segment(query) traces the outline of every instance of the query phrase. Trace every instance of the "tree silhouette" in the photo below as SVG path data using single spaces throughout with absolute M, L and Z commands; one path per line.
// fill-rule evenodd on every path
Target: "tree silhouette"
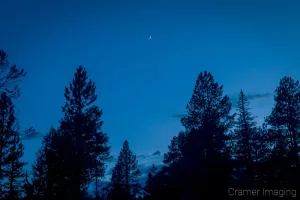
M 203 125 L 207 123 L 217 123 L 216 118 L 222 121 L 225 127 L 223 128 L 227 128 L 231 127 L 233 117 L 228 114 L 231 109 L 231 104 L 229 100 L 228 96 L 223 96 L 223 86 L 219 86 L 219 84 L 215 82 L 213 77 L 210 72 L 205 71 L 200 73 L 196 81 L 192 96 L 189 102 L 186 107 L 188 116 L 181 119 L 182 124 L 188 132 L 193 129 L 197 129 Z
M 249 103 L 245 94 L 241 91 L 238 99 L 237 108 L 237 113 L 238 117 L 235 128 L 235 138 L 236 142 L 235 151 L 235 155 L 238 160 L 242 161 L 246 164 L 250 164 L 253 162 L 254 158 L 254 154 L 255 154 L 253 146 L 255 144 L 254 135 L 255 135 L 257 131 L 256 122 L 254 121 L 254 117 L 252 116 L 250 112 Z
M 10 99 L 6 94 L 7 93 L 3 93 L 1 94 L 0 105 L 0 182 L 1 186 L 0 188 L 2 188 L 4 179 L 6 178 L 5 168 L 8 164 L 8 160 L 7 159 L 9 155 L 9 151 L 11 135 L 15 121 L 14 111 L 12 103 Z M 2 197 L 6 194 L 4 194 L 1 189 L 0 193 L 0 197 Z
M 298 154 L 299 150 L 300 118 L 300 90 L 299 81 L 295 81 L 290 77 L 285 77 L 280 80 L 279 86 L 276 88 L 274 100 L 275 100 L 275 105 L 270 116 L 268 116 L 266 120 L 269 125 L 274 129 L 280 129 L 276 132 L 280 134 L 278 137 L 282 136 L 282 142 L 286 142 L 288 143 L 287 147 L 295 163 L 299 164 Z
M 33 190 L 34 195 L 40 198 L 45 197 L 51 198 L 55 193 L 55 188 L 54 186 L 57 180 L 57 175 L 55 169 L 55 165 L 57 161 L 55 154 L 52 148 L 52 139 L 57 133 L 57 132 L 52 126 L 47 134 L 46 133 L 43 140 L 42 145 L 36 154 L 36 158 L 35 162 L 32 167 L 33 171 L 32 184 L 34 191 Z
M 172 199 L 192 197 L 197 199 L 206 194 L 214 195 L 211 189 L 218 188 L 225 196 L 230 179 L 230 159 L 229 150 L 226 145 L 226 141 L 230 139 L 227 134 L 232 126 L 234 115 L 230 115 L 231 105 L 228 97 L 223 95 L 223 87 L 218 85 L 214 80 L 212 74 L 206 71 L 200 73 L 197 79 L 193 94 L 187 106 L 188 116 L 181 119 L 182 124 L 185 128 L 185 132 L 181 132 L 178 136 L 174 137 L 169 148 L 169 152 L 165 154 L 165 158 L 164 162 L 169 166 L 167 169 L 168 176 L 164 176 L 168 185 L 162 190 L 167 191 L 173 191 Z
M 18 97 L 20 94 L 19 88 L 17 84 L 20 80 L 26 76 L 26 71 L 25 73 L 24 69 L 19 69 L 14 65 L 10 66 L 8 59 L 8 55 L 4 51 L 0 49 L 0 91 L 2 92 L 6 92 L 11 97 Z
M 138 183 L 138 178 L 140 175 L 140 171 L 138 168 L 138 162 L 136 159 L 136 154 L 135 156 L 131 150 L 130 150 L 128 141 L 126 139 L 123 144 L 123 146 L 118 157 L 118 161 L 113 169 L 110 186 L 111 188 L 111 198 L 114 199 L 119 198 L 130 199 L 134 197 L 140 193 L 141 186 L 139 182 Z
M 157 189 L 155 188 L 156 184 L 155 186 L 155 180 L 154 178 L 157 172 L 157 167 L 153 164 L 148 174 L 148 176 L 144 187 L 145 195 L 149 199 L 154 196 L 155 196 L 155 193 Z
M 275 104 L 270 115 L 266 118 L 266 122 L 270 127 L 269 131 L 271 135 L 273 150 L 272 148 L 271 156 L 269 161 L 270 165 L 269 171 L 274 172 L 273 175 L 269 175 L 274 187 L 283 188 L 299 188 L 300 169 L 299 166 L 299 156 L 300 112 L 300 90 L 299 81 L 295 81 L 290 77 L 283 77 L 280 81 L 279 85 L 276 89 L 274 98 Z
M 61 177 L 68 177 L 62 184 L 66 188 L 62 189 L 66 195 L 76 199 L 85 194 L 88 186 L 92 179 L 97 177 L 101 178 L 104 177 L 105 168 L 104 161 L 109 158 L 110 147 L 107 145 L 108 137 L 101 129 L 103 122 L 101 119 L 102 111 L 94 104 L 97 99 L 95 83 L 88 79 L 86 70 L 81 65 L 77 69 L 72 82 L 69 87 L 65 87 L 65 93 L 66 103 L 62 108 L 64 115 L 63 119 L 60 122 L 60 126 L 59 130 L 60 136 L 55 139 L 60 162 Z
M 103 182 L 102 193 L 98 191 L 99 185 L 105 176 L 106 161 L 111 157 L 107 134 L 102 131 L 102 111 L 96 104 L 97 99 L 95 83 L 89 79 L 86 70 L 81 66 L 77 67 L 74 77 L 69 86 L 65 88 L 65 103 L 62 107 L 63 117 L 56 128 L 52 127 L 44 136 L 41 147 L 36 154 L 36 159 L 32 167 L 33 171 L 32 175 L 23 172 L 23 167 L 26 163 L 21 161 L 24 149 L 20 139 L 34 139 L 40 134 L 31 126 L 20 136 L 19 126 L 15 117 L 12 99 L 19 96 L 18 82 L 27 75 L 23 69 L 17 69 L 15 65 L 10 65 L 5 52 L 0 49 L 0 199 L 21 199 L 21 192 L 25 193 L 24 199 L 74 199 L 129 200 L 140 199 L 149 200 L 216 199 L 228 197 L 228 188 L 236 188 L 248 190 L 266 188 L 274 190 L 300 190 L 300 173 L 299 156 L 300 130 L 300 88 L 299 81 L 295 81 L 290 77 L 283 77 L 275 91 L 275 103 L 272 111 L 263 124 L 257 124 L 250 110 L 250 104 L 242 89 L 238 98 L 236 114 L 231 114 L 231 103 L 227 95 L 223 95 L 223 86 L 218 84 L 211 73 L 206 71 L 200 73 L 196 80 L 192 95 L 186 107 L 188 114 L 180 118 L 184 129 L 172 138 L 163 159 L 164 166 L 158 170 L 155 164 L 151 167 L 145 185 L 141 184 L 141 173 L 138 167 L 138 160 L 130 148 L 127 139 L 123 144 L 116 163 L 112 170 L 110 183 Z M 87 190 L 91 183 L 96 184 L 95 191 L 96 197 L 91 197 Z M 277 195 L 266 197 L 273 199 Z
M 8 192 L 7 200 L 8 199 L 18 199 L 23 190 L 22 185 L 22 179 L 25 175 L 23 171 L 23 167 L 28 163 L 21 161 L 21 159 L 23 155 L 24 147 L 20 140 L 19 135 L 17 131 L 13 131 L 12 134 L 10 144 L 10 152 L 8 157 L 7 158 L 8 164 L 6 169 L 6 173 L 8 181 L 4 186 Z
M 11 99 L 6 92 L 1 93 L 0 106 L 0 166 L 0 177 L 1 189 L 0 197 L 4 197 L 8 199 L 17 199 L 22 191 L 20 179 L 25 176 L 22 172 L 22 168 L 26 163 L 20 160 L 23 155 L 24 148 L 20 140 L 19 135 L 19 127 L 15 117 L 14 110 L 14 106 Z

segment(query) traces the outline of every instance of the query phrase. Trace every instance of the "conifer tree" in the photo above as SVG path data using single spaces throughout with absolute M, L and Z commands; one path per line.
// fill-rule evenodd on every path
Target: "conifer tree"
M 65 94 L 66 102 L 62 109 L 64 114 L 63 118 L 60 122 L 59 135 L 61 136 L 56 138 L 56 143 L 59 143 L 57 153 L 60 157 L 61 162 L 60 165 L 60 177 L 69 177 L 61 184 L 68 188 L 67 189 L 62 189 L 73 196 L 69 198 L 79 198 L 81 194 L 85 193 L 89 183 L 97 177 L 103 178 L 105 173 L 105 166 L 104 162 L 109 158 L 110 147 L 107 145 L 108 141 L 108 136 L 101 129 L 103 122 L 101 119 L 102 113 L 98 106 L 94 105 L 97 99 L 95 83 L 88 79 L 86 70 L 81 65 L 77 69 L 72 82 L 69 87 L 65 87 Z
M 249 103 L 246 96 L 242 90 L 241 89 L 240 94 L 238 99 L 237 108 L 237 115 L 238 117 L 235 128 L 235 136 L 234 138 L 236 142 L 235 148 L 235 152 L 234 156 L 239 160 L 243 162 L 246 165 L 250 164 L 254 161 L 255 153 L 254 145 L 256 144 L 255 137 L 257 134 L 257 124 L 250 112 Z
M 157 172 L 157 167 L 153 164 L 148 174 L 148 175 L 144 188 L 145 193 L 146 193 L 145 195 L 149 197 L 151 197 L 155 195 L 156 188 L 155 187 L 155 182 L 154 178 Z
M 34 190 L 34 195 L 41 197 L 50 197 L 55 194 L 53 186 L 54 186 L 57 174 L 54 171 L 57 160 L 55 157 L 51 144 L 52 140 L 52 138 L 57 132 L 52 126 L 49 131 L 44 137 L 42 144 L 42 145 L 36 154 L 36 159 L 33 165 L 32 166 L 33 172 L 32 183 Z
M 24 180 L 23 189 L 24 195 L 24 199 L 33 199 L 33 193 L 34 193 L 32 184 L 29 181 L 28 173 L 26 169 Z
M 227 169 L 227 165 L 230 159 L 229 150 L 226 144 L 229 139 L 228 133 L 233 124 L 234 115 L 230 115 L 231 104 L 227 95 L 223 96 L 223 86 L 220 86 L 214 79 L 211 73 L 205 71 L 200 73 L 196 81 L 195 87 L 191 98 L 187 105 L 188 116 L 183 118 L 181 121 L 187 132 L 188 132 L 183 155 L 185 161 L 184 165 L 191 169 L 200 169 L 194 172 L 188 169 L 189 175 L 185 176 L 195 179 L 200 179 L 205 180 L 204 176 L 209 180 L 210 184 L 220 183 L 228 178 Z M 218 168 L 223 169 L 218 171 L 213 171 Z
M 0 100 L 0 174 L 1 192 L 0 197 L 5 197 L 11 199 L 17 199 L 21 191 L 20 180 L 24 175 L 22 172 L 22 168 L 26 163 L 20 160 L 23 155 L 24 148 L 20 140 L 19 135 L 19 127 L 15 117 L 14 111 L 14 107 L 13 103 L 11 99 L 6 92 L 2 92 Z
M 4 179 L 6 178 L 5 168 L 7 167 L 8 162 L 7 158 L 8 158 L 10 152 L 9 151 L 12 128 L 15 122 L 15 119 L 13 107 L 12 103 L 6 93 L 2 93 L 1 95 L 0 104 L 0 188 L 2 188 L 4 183 Z M 0 189 L 0 197 L 3 198 L 5 194 Z
M 196 196 L 193 198 L 199 198 L 205 194 L 214 195 L 214 193 L 208 190 L 213 188 L 222 190 L 223 195 L 227 195 L 226 189 L 230 180 L 229 151 L 226 144 L 229 139 L 228 133 L 233 124 L 234 115 L 230 115 L 231 105 L 228 97 L 223 95 L 223 87 L 216 83 L 211 73 L 205 71 L 200 73 L 196 81 L 192 96 L 187 105 L 188 116 L 181 119 L 182 124 L 185 128 L 186 138 L 183 145 L 172 145 L 175 146 L 183 146 L 182 155 L 183 160 L 181 165 L 177 165 L 176 168 L 172 167 L 169 170 L 169 181 L 174 186 L 172 190 L 178 194 L 183 194 L 188 191 Z M 166 154 L 171 156 L 172 151 Z M 175 189 L 180 187 L 181 191 Z M 172 161 L 164 160 L 170 163 Z M 200 186 L 201 192 L 199 190 Z
M 270 115 L 266 118 L 266 122 L 269 126 L 269 132 L 272 139 L 272 150 L 270 159 L 268 160 L 269 170 L 265 172 L 269 175 L 270 184 L 274 187 L 281 188 L 292 188 L 299 189 L 300 168 L 299 161 L 300 124 L 300 88 L 299 81 L 294 80 L 290 77 L 283 77 L 280 81 L 279 86 L 276 88 L 274 98 L 275 104 Z
M 279 85 L 276 89 L 274 98 L 275 102 L 275 106 L 272 110 L 271 115 L 267 117 L 266 121 L 268 125 L 270 125 L 273 131 L 274 135 L 273 135 L 277 140 L 281 140 L 280 143 L 282 144 L 286 143 L 287 144 L 284 148 L 288 151 L 288 156 L 292 158 L 295 163 L 299 164 L 299 157 L 298 159 L 300 136 L 300 88 L 299 81 L 295 81 L 290 77 L 283 77 L 280 81 Z M 279 145 L 279 141 L 278 143 L 277 147 Z
M 200 73 L 196 81 L 192 96 L 186 107 L 188 114 L 188 116 L 181 119 L 182 124 L 188 132 L 193 129 L 199 129 L 200 127 L 209 123 L 211 124 L 222 125 L 224 129 L 229 129 L 232 125 L 233 116 L 229 115 L 231 108 L 231 104 L 227 95 L 223 96 L 223 86 L 219 86 L 219 84 L 215 82 L 213 77 L 210 72 L 205 71 Z
M 259 181 L 257 165 L 261 163 L 265 159 L 267 155 L 266 146 L 267 132 L 265 124 L 258 128 L 256 122 L 250 111 L 250 104 L 246 96 L 241 89 L 237 104 L 237 115 L 238 117 L 236 122 L 235 127 L 234 133 L 232 138 L 234 142 L 233 151 L 233 156 L 239 165 L 235 167 L 239 172 L 240 179 L 238 184 L 240 188 L 244 187 L 245 188 L 255 187 L 256 183 L 255 182 Z
M 10 152 L 7 158 L 8 165 L 6 167 L 6 176 L 8 180 L 9 181 L 5 183 L 4 187 L 8 193 L 7 199 L 19 199 L 21 194 L 23 190 L 22 185 L 22 179 L 25 175 L 23 171 L 23 167 L 28 163 L 21 161 L 21 159 L 23 155 L 24 147 L 20 140 L 19 135 L 19 134 L 16 129 L 15 131 L 12 131 L 12 133 L 10 141 L 10 149 L 9 147 Z
M 136 154 L 135 156 L 131 150 L 130 150 L 128 141 L 126 139 L 123 144 L 123 146 L 118 157 L 117 163 L 113 169 L 110 186 L 111 186 L 111 198 L 115 199 L 116 198 L 120 198 L 129 199 L 136 196 L 140 192 L 141 186 L 139 182 L 138 183 L 138 178 L 141 174 L 140 175 L 140 171 L 138 168 L 138 162 L 136 159 Z

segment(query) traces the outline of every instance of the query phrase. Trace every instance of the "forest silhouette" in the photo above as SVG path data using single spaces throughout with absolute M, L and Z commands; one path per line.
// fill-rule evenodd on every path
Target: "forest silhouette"
M 33 175 L 29 174 L 24 168 L 27 163 L 22 161 L 24 148 L 21 138 L 24 134 L 28 136 L 36 134 L 35 128 L 29 128 L 22 134 L 15 113 L 13 100 L 20 96 L 19 81 L 26 77 L 26 71 L 9 64 L 7 53 L 0 49 L 0 189 L 0 199 L 48 199 L 55 199 L 62 200 L 66 199 L 129 200 L 139 199 L 150 200 L 191 200 L 206 199 L 213 200 L 222 198 L 245 199 L 262 198 L 267 199 L 296 198 L 300 187 L 299 149 L 300 135 L 300 89 L 299 82 L 289 77 L 283 76 L 279 81 L 279 85 L 274 90 L 274 104 L 271 112 L 265 119 L 263 124 L 258 124 L 251 112 L 251 106 L 247 95 L 241 89 L 237 102 L 236 109 L 233 113 L 232 103 L 228 96 L 223 93 L 223 86 L 218 84 L 211 73 L 207 71 L 200 72 L 197 79 L 189 102 L 186 107 L 187 115 L 180 118 L 184 129 L 171 139 L 168 150 L 164 155 L 163 167 L 151 166 L 145 184 L 140 181 L 141 172 L 139 168 L 137 156 L 130 148 L 130 144 L 125 140 L 111 174 L 110 181 L 105 187 L 101 187 L 106 173 L 106 164 L 112 158 L 109 143 L 109 135 L 102 130 L 102 110 L 95 103 L 97 99 L 96 85 L 88 76 L 86 69 L 82 66 L 77 67 L 70 83 L 65 89 L 65 103 L 62 107 L 63 116 L 57 127 L 51 127 L 44 136 L 41 147 L 36 154 L 36 158 L 32 167 Z M 92 183 L 96 187 L 94 194 L 89 194 L 88 189 Z M 62 105 L 57 105 L 58 110 Z

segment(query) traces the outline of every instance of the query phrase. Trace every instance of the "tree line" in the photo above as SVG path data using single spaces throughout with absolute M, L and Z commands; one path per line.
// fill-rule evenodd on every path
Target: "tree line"
M 180 200 L 216 199 L 225 197 L 245 199 L 256 198 L 263 195 L 265 199 L 295 198 L 300 185 L 299 151 L 300 131 L 300 89 L 299 82 L 289 77 L 281 78 L 274 94 L 274 104 L 271 112 L 265 119 L 263 124 L 258 124 L 251 112 L 251 107 L 246 94 L 241 90 L 239 94 L 238 102 L 235 111 L 228 96 L 223 93 L 223 86 L 217 83 L 210 72 L 205 71 L 199 73 L 191 98 L 186 107 L 188 115 L 180 119 L 184 129 L 171 139 L 168 151 L 164 155 L 164 166 L 160 168 L 154 165 L 150 170 L 145 184 L 140 182 L 141 171 L 139 170 L 137 156 L 131 151 L 128 141 L 124 142 L 111 175 L 109 184 L 105 187 L 99 188 L 105 177 L 106 164 L 112 157 L 110 153 L 109 137 L 102 129 L 102 110 L 95 104 L 97 97 L 95 83 L 89 78 L 86 70 L 81 65 L 76 69 L 73 79 L 65 89 L 65 103 L 62 107 L 63 116 L 57 127 L 51 127 L 44 136 L 41 147 L 36 154 L 36 158 L 32 168 L 32 175 L 25 171 L 24 167 L 27 163 L 22 161 L 24 148 L 22 144 L 20 127 L 14 111 L 14 99 L 18 98 L 20 94 L 18 82 L 27 76 L 25 71 L 9 64 L 7 54 L 0 49 L 0 199 L 73 199 L 126 200 L 140 199 L 149 200 L 163 200 L 167 199 Z M 96 185 L 94 195 L 88 194 L 88 188 L 92 183 Z

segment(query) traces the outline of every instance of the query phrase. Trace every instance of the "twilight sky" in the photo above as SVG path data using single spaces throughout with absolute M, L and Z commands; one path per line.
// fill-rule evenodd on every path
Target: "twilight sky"
M 97 104 L 103 109 L 104 131 L 108 133 L 113 154 L 118 154 L 124 139 L 128 140 L 133 151 L 139 155 L 148 155 L 158 150 L 165 152 L 171 139 L 182 128 L 178 118 L 172 118 L 172 115 L 184 113 L 186 104 L 191 96 L 198 72 L 206 70 L 212 72 L 215 80 L 224 86 L 224 92 L 234 98 L 242 88 L 246 94 L 255 95 L 274 92 L 280 78 L 286 75 L 299 80 L 300 74 L 300 1 L 231 0 L 193 1 L 161 1 L 140 0 L 134 1 L 74 0 L 70 1 L 64 0 L 11 0 L 0 2 L 0 48 L 8 53 L 10 63 L 26 70 L 29 76 L 20 84 L 21 96 L 15 103 L 22 129 L 32 125 L 39 131 L 47 132 L 51 125 L 57 126 L 59 120 L 62 116 L 61 107 L 64 103 L 64 87 L 69 84 L 77 67 L 82 64 L 87 70 L 89 76 L 96 82 L 98 98 Z M 272 96 L 251 101 L 254 112 L 260 121 L 269 113 L 273 104 Z M 25 158 L 31 164 L 35 157 L 35 153 L 40 145 L 41 140 L 26 140 L 25 145 Z M 152 39 L 148 40 L 151 34 Z

